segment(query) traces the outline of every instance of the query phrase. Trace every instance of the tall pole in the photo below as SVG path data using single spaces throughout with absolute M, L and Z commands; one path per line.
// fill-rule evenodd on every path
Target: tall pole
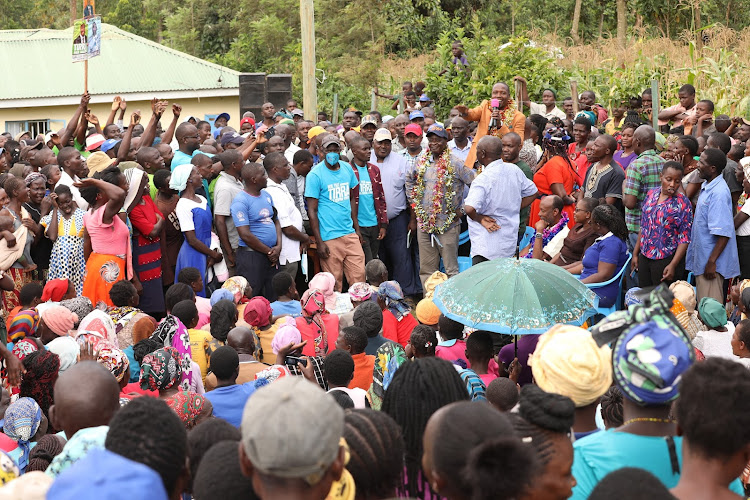
M 70 0 L 70 21 L 71 27 L 75 21 L 77 17 L 77 0 Z
M 314 7 L 313 0 L 300 0 L 301 33 L 302 51 L 303 102 L 305 117 L 308 120 L 316 121 L 317 117 L 317 94 L 315 69 L 316 65 L 315 46 Z

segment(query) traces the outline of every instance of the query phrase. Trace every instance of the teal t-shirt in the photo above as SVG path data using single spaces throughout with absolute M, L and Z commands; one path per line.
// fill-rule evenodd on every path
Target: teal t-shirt
M 377 226 L 377 217 L 375 209 L 372 185 L 367 166 L 362 167 L 356 166 L 359 176 L 359 194 L 358 217 L 358 222 L 360 227 L 368 227 Z
M 318 215 L 321 237 L 324 242 L 350 234 L 354 232 L 351 214 L 351 190 L 359 184 L 352 169 L 348 163 L 339 160 L 339 170 L 331 170 L 322 162 L 316 165 L 306 177 L 305 197 L 318 199 Z
M 609 473 L 624 467 L 636 467 L 646 470 L 654 475 L 669 489 L 676 486 L 680 478 L 680 473 L 673 474 L 667 438 L 635 435 L 630 433 L 609 430 L 597 432 L 578 440 L 573 444 L 574 458 L 572 473 L 577 483 L 570 500 L 586 500 L 596 485 Z M 682 437 L 673 437 L 675 450 L 679 465 L 682 471 Z M 730 490 L 742 496 L 743 490 L 738 478 L 730 484 Z

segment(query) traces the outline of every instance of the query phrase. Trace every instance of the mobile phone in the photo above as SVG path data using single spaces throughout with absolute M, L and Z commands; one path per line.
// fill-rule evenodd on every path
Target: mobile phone
M 302 366 L 307 366 L 307 359 L 301 357 L 289 355 L 285 357 L 285 364 L 288 366 L 292 366 L 296 367 L 298 363 L 304 365 Z

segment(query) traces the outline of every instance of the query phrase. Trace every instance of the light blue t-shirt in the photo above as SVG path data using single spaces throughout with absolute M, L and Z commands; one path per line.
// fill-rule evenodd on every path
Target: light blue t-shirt
M 205 393 L 204 396 L 212 403 L 214 416 L 224 420 L 238 428 L 239 428 L 242 420 L 242 416 L 246 402 L 255 391 L 254 381 L 243 384 L 220 387 Z
M 265 189 L 262 189 L 259 196 L 253 196 L 243 190 L 238 194 L 232 202 L 230 209 L 232 218 L 236 227 L 248 226 L 252 234 L 268 247 L 272 247 L 276 245 L 277 239 L 276 227 L 273 219 L 274 213 L 273 202 L 271 196 L 267 193 Z M 239 246 L 246 247 L 247 245 L 241 237 L 239 241 Z
M 287 314 L 291 315 L 293 317 L 297 317 L 301 315 L 301 305 L 299 301 L 293 300 L 285 302 L 281 302 L 277 300 L 277 301 L 271 303 L 272 313 L 275 317 L 276 316 Z
M 374 196 L 367 166 L 362 167 L 356 166 L 359 176 L 359 189 L 358 220 L 360 227 L 370 227 L 378 225 L 374 202 Z
M 329 241 L 350 234 L 354 232 L 351 214 L 351 190 L 358 185 L 357 178 L 348 163 L 340 161 L 338 170 L 331 170 L 322 162 L 316 165 L 306 177 L 305 197 L 318 199 L 318 218 L 321 237 L 323 241 Z
M 173 158 L 170 167 L 171 171 L 174 171 L 177 166 L 185 164 L 191 164 L 192 158 L 198 154 L 206 154 L 197 149 L 190 155 L 189 155 L 179 150 L 175 150 Z

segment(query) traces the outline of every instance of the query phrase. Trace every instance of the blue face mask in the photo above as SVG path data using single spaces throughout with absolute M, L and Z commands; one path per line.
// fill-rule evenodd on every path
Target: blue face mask
M 326 162 L 331 166 L 337 166 L 340 159 L 340 154 L 337 152 L 327 152 L 325 158 Z

